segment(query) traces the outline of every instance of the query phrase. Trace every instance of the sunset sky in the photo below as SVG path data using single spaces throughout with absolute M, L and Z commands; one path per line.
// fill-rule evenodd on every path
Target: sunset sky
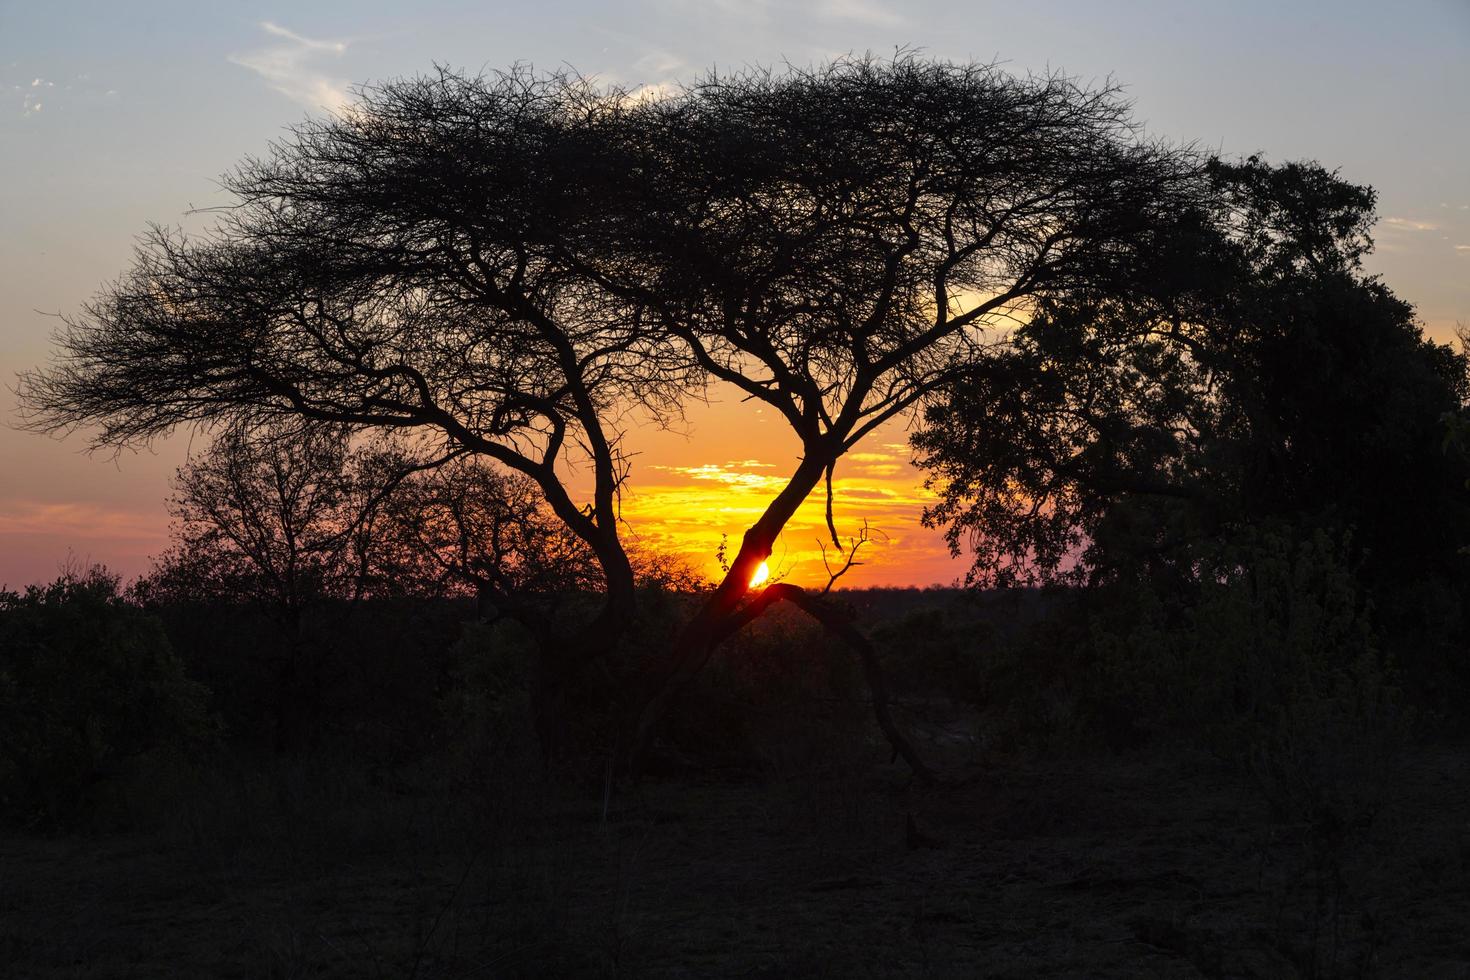
M 168 479 L 192 444 L 185 432 L 140 455 L 86 456 L 80 434 L 59 442 L 16 430 L 15 372 L 44 364 L 57 313 L 73 312 L 127 266 L 134 237 L 151 221 L 198 227 L 186 210 L 225 203 L 215 177 L 305 116 L 344 104 L 352 84 L 422 72 L 437 63 L 474 70 L 524 62 L 549 69 L 562 66 L 631 88 L 689 81 L 711 67 L 819 62 L 841 54 L 909 47 L 939 59 L 1005 61 L 1015 71 L 1060 69 L 1086 80 L 1122 82 L 1151 134 L 1235 155 L 1261 151 L 1273 160 L 1316 159 L 1380 190 L 1374 270 L 1415 307 L 1432 337 L 1449 339 L 1457 322 L 1470 323 L 1470 1 L 1264 3 L 908 2 L 893 0 L 649 0 L 621 3 L 369 2 L 260 5 L 244 2 L 26 3 L 0 0 L 0 498 L 0 587 L 51 578 L 69 554 L 135 576 L 166 543 Z M 722 532 L 735 543 L 792 466 L 796 447 L 783 422 L 717 390 L 677 431 L 639 430 L 629 437 L 635 460 L 623 511 L 642 546 L 681 552 L 709 569 Z M 909 465 L 904 426 L 895 423 L 848 456 L 838 469 L 838 525 L 850 533 L 865 519 L 886 534 L 848 581 L 855 585 L 948 583 L 963 573 L 936 533 L 918 527 L 922 476 Z M 820 573 L 821 501 L 815 500 L 789 526 L 771 561 L 773 572 L 808 582 Z

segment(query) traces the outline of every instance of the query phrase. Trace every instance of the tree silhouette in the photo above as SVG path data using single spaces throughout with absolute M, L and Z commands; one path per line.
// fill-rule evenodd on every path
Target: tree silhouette
M 362 598 L 406 594 L 433 595 L 433 584 L 403 574 L 403 537 L 390 504 L 409 478 L 445 464 L 441 458 L 417 462 L 393 445 L 355 445 L 342 426 L 313 423 L 225 429 L 207 450 L 178 469 L 170 502 L 173 544 L 131 590 L 132 598 L 145 603 L 194 602 L 250 605 L 264 613 L 280 631 L 282 644 L 274 657 L 273 728 L 280 747 L 313 736 L 323 694 L 325 646 L 333 646 L 330 631 L 306 629 L 308 616 L 334 606 L 350 609 Z
M 365 460 L 351 451 L 347 434 L 339 428 L 318 425 L 255 431 L 233 429 L 223 432 L 207 450 L 178 469 L 169 508 L 173 521 L 174 544 L 160 560 L 145 589 L 154 595 L 256 602 L 271 613 L 295 636 L 301 615 L 310 605 L 328 598 L 355 599 L 371 589 L 372 517 L 379 500 L 362 479 Z
M 544 497 L 534 482 L 518 474 L 505 474 L 479 459 L 464 457 L 406 477 L 384 501 L 378 562 L 385 578 L 412 584 L 418 594 L 452 594 L 466 591 L 476 596 L 485 615 L 507 614 L 540 631 L 549 627 L 547 605 L 566 593 L 598 591 L 602 583 L 596 560 L 587 546 L 546 510 Z
M 739 609 L 752 577 L 801 503 L 830 475 L 841 456 L 879 426 L 945 388 L 964 365 L 988 362 L 1006 349 L 1008 334 L 1048 296 L 1110 291 L 1129 258 L 1201 190 L 1193 155 L 1140 139 L 1114 89 L 1086 90 L 1061 75 L 1017 79 L 989 66 L 960 66 L 901 58 L 842 62 L 815 71 L 711 77 L 682 97 L 651 105 L 658 155 L 643 168 L 646 178 L 621 184 L 635 204 L 613 209 L 628 225 L 612 235 L 632 241 L 653 260 L 613 266 L 601 278 L 685 344 L 707 377 L 734 386 L 744 398 L 772 406 L 798 438 L 802 456 L 784 486 L 744 537 L 723 581 L 682 634 L 661 690 L 642 722 L 646 733 L 661 709 L 701 667 Z M 814 598 L 787 584 L 779 593 L 814 610 Z
M 225 421 L 252 429 L 294 417 L 366 430 L 408 432 L 426 455 L 475 452 L 535 481 L 552 512 L 598 556 L 607 603 L 578 641 L 554 644 L 546 654 L 566 662 L 546 673 L 555 678 L 613 642 L 633 616 L 633 572 L 618 536 L 616 495 L 627 468 L 620 448 L 621 428 L 633 404 L 661 412 L 673 404 L 684 361 L 656 332 L 567 261 L 571 253 L 600 244 L 599 184 L 626 178 L 613 137 L 627 128 L 625 99 L 561 75 L 540 78 L 519 70 L 489 78 L 465 78 L 447 72 L 367 91 L 353 112 L 303 125 L 263 159 L 249 160 L 224 180 L 239 202 L 222 213 L 214 232 L 196 240 L 155 227 L 128 275 L 107 289 L 59 338 L 66 358 L 55 370 L 26 378 L 27 399 L 43 428 L 96 423 L 100 445 L 126 446 L 183 424 Z M 562 478 L 573 467 L 592 475 L 590 501 L 576 502 Z
M 1409 306 L 1360 269 L 1373 219 L 1373 192 L 1308 163 L 1273 166 L 1255 158 L 1210 166 L 1211 195 L 1173 221 L 1129 273 L 1130 287 L 1117 296 L 1080 295 L 1049 303 L 1019 332 L 1006 358 L 967 367 L 965 376 L 930 406 L 914 442 L 942 497 L 927 519 L 946 528 L 952 545 L 974 548 L 972 578 L 984 582 L 1094 578 L 1141 565 L 1190 575 L 1191 545 L 1234 527 L 1274 520 L 1353 534 L 1365 577 L 1377 583 L 1448 574 L 1455 562 L 1444 531 L 1470 518 L 1457 493 L 1464 465 L 1441 452 L 1442 416 L 1463 406 L 1467 393 L 1465 356 L 1424 338 Z
M 548 647 L 546 677 L 561 678 L 615 643 L 636 615 L 633 569 L 619 533 L 617 495 L 629 469 L 621 438 L 630 423 L 664 420 L 717 381 L 777 410 L 799 438 L 803 453 L 788 482 L 745 535 L 726 575 L 683 632 L 641 724 L 644 734 L 740 616 L 752 576 L 799 505 L 865 435 L 946 387 L 963 364 L 985 363 L 1007 350 L 1006 336 L 1051 296 L 1107 292 L 1157 227 L 1202 191 L 1194 155 L 1143 140 L 1114 89 L 1089 90 L 1060 75 L 1017 78 L 992 67 L 898 58 L 842 60 L 810 71 L 712 76 L 670 97 L 650 99 L 519 69 L 483 78 L 441 72 L 368 90 L 337 118 L 311 122 L 225 179 L 237 201 L 203 239 L 158 230 L 140 247 L 134 268 L 61 332 L 59 365 L 23 378 L 23 395 L 38 429 L 96 425 L 99 445 L 127 446 L 185 424 L 261 425 L 289 417 L 412 434 L 430 452 L 479 454 L 534 481 L 553 513 L 597 557 L 606 604 L 577 640 Z M 564 479 L 574 466 L 592 475 L 590 494 L 578 500 Z

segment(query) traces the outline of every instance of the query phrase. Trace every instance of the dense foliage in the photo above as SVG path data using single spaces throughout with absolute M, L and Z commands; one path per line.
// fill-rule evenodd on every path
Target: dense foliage
M 1189 545 L 1231 527 L 1273 519 L 1341 531 L 1349 529 L 1374 581 L 1457 572 L 1449 528 L 1470 522 L 1463 464 L 1443 454 L 1444 414 L 1459 409 L 1467 395 L 1465 355 L 1424 338 L 1410 307 L 1359 268 L 1372 218 L 1373 194 L 1310 165 L 1273 166 L 1254 160 L 1212 167 L 1213 205 L 1160 229 L 1154 248 L 1132 272 L 1135 284 L 1122 301 L 1085 293 L 1050 305 L 1017 332 L 1006 356 L 977 365 L 930 406 L 914 442 L 941 498 L 928 520 L 947 527 L 952 545 L 973 545 L 977 581 L 1081 580 L 1140 563 L 1189 575 Z
M 118 598 L 118 579 L 97 568 L 84 574 L 67 574 L 47 586 L 32 586 L 22 593 L 0 592 L 0 813 L 21 823 L 62 824 L 86 823 L 100 786 L 133 759 L 154 750 L 187 751 L 209 735 L 213 726 L 206 709 L 207 689 L 185 675 L 184 664 L 175 656 L 160 620 Z

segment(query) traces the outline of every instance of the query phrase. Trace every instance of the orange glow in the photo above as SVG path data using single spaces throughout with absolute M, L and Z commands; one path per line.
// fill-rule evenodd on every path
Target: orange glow
M 679 558 L 714 582 L 725 575 L 717 554 L 725 541 L 727 561 L 799 464 L 801 448 L 783 420 L 735 395 L 691 403 L 681 421 L 670 425 L 631 424 L 624 450 L 635 463 L 620 501 L 626 543 L 646 553 Z M 58 443 L 38 439 L 19 450 L 23 465 L 0 468 L 0 588 L 50 580 L 69 553 L 84 561 L 100 561 L 129 578 L 147 571 L 150 558 L 168 547 L 167 474 L 183 460 L 188 439 L 178 436 L 160 456 L 142 456 L 128 474 L 127 499 L 111 497 L 116 472 L 99 482 L 86 459 Z M 857 566 L 842 578 L 840 587 L 947 584 L 964 572 L 964 561 L 952 559 L 941 532 L 921 527 L 921 514 L 936 498 L 922 486 L 923 474 L 911 465 L 904 419 L 876 431 L 841 459 L 835 472 L 833 519 L 845 545 L 866 521 L 883 534 L 864 546 Z M 839 567 L 845 558 L 834 549 L 825 516 L 825 488 L 819 485 L 778 536 L 768 562 L 769 578 L 751 590 L 776 580 L 820 588 L 828 582 L 829 562 Z M 565 473 L 575 498 L 590 493 L 584 470 Z M 75 489 L 65 500 L 59 485 Z
M 638 459 L 620 501 L 630 543 L 646 552 L 676 556 L 716 582 L 725 574 L 717 557 L 723 537 L 729 558 L 799 464 L 801 450 L 782 420 L 769 418 L 761 407 L 733 399 L 692 404 L 681 425 L 662 428 L 647 426 L 634 429 L 629 441 L 637 447 Z M 883 533 L 863 548 L 859 565 L 842 578 L 842 587 L 948 584 L 964 572 L 963 562 L 952 560 L 941 532 L 921 527 L 921 513 L 937 499 L 922 486 L 923 474 L 912 466 L 903 419 L 873 433 L 838 463 L 834 481 L 833 518 L 845 546 L 865 521 Z M 767 564 L 772 578 L 817 587 L 828 582 L 828 562 L 843 563 L 833 546 L 826 520 L 824 487 L 819 485 L 778 536 Z
M 750 589 L 758 588 L 768 581 L 770 574 L 767 562 L 762 562 L 753 575 L 750 581 Z

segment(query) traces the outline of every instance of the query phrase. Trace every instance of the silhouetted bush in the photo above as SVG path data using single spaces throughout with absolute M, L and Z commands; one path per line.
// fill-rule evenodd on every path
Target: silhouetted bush
M 1201 553 L 1197 578 L 1181 585 L 1152 582 L 1123 583 L 1107 592 L 1108 599 L 1091 621 L 1092 673 L 1088 705 L 1097 717 L 1126 718 L 1142 733 L 1197 732 L 1226 752 L 1245 751 L 1245 744 L 1332 703 L 1348 714 L 1369 714 L 1382 708 L 1394 689 L 1391 671 L 1377 648 L 1369 609 L 1347 560 L 1348 544 L 1319 531 L 1304 533 L 1278 526 L 1248 530 L 1229 542 Z
M 175 601 L 148 607 L 164 624 L 174 649 L 190 674 L 214 692 L 214 704 L 235 747 L 253 754 L 308 751 L 312 740 L 283 743 L 277 736 L 279 728 L 315 734 L 316 743 L 326 742 L 373 762 L 401 761 L 421 751 L 438 733 L 438 703 L 450 676 L 454 644 L 466 620 L 474 618 L 473 600 L 424 598 L 325 602 L 306 612 L 297 635 L 284 633 L 268 609 L 248 602 Z
M 154 750 L 180 750 L 199 745 L 214 727 L 206 711 L 207 689 L 186 677 L 158 619 L 118 599 L 118 579 L 98 567 L 81 574 L 67 573 L 48 586 L 32 586 L 23 593 L 0 592 L 0 809 L 6 817 L 30 825 L 68 825 L 88 822 L 104 784 L 120 776 L 126 763 Z

